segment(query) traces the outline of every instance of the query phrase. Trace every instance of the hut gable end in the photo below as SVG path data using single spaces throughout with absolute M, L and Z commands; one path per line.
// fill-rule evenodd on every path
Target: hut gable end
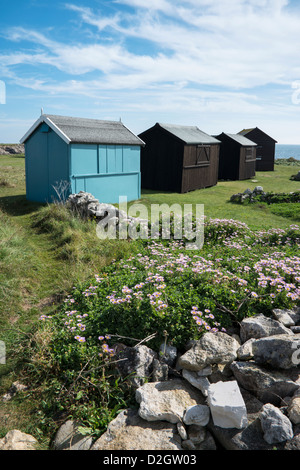
M 63 181 L 69 188 L 68 193 L 77 193 L 82 190 L 92 193 L 100 202 L 111 203 L 119 203 L 119 196 L 126 196 L 128 201 L 140 198 L 141 190 L 140 163 L 140 149 L 145 143 L 127 128 L 122 122 L 79 118 L 42 114 L 21 140 L 25 145 L 26 189 L 27 199 L 39 202 L 52 202 L 55 195 L 54 186 Z
M 257 144 L 256 161 L 256 170 L 261 171 L 274 171 L 275 155 L 275 149 L 277 141 L 273 138 L 257 127 L 253 128 L 245 129 L 239 132 L 239 135 L 242 135 L 250 139 Z

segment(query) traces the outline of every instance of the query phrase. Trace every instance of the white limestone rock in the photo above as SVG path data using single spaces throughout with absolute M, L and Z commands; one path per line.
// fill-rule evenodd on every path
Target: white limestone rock
M 143 385 L 136 390 L 136 401 L 140 404 L 138 413 L 140 417 L 148 421 L 152 421 L 161 420 L 176 424 L 182 420 L 186 409 L 190 406 L 201 404 L 205 400 L 201 394 L 201 393 L 184 380 L 178 379 L 159 382 L 150 382 Z
M 6 434 L 4 438 L 0 439 L 0 450 L 8 450 L 12 451 L 21 450 L 31 451 L 37 449 L 38 441 L 32 436 L 28 434 L 22 432 L 18 430 L 11 430 Z
M 248 423 L 246 406 L 238 385 L 237 381 L 218 382 L 209 387 L 207 400 L 209 405 L 214 425 L 224 428 L 233 428 L 242 429 L 247 426 Z

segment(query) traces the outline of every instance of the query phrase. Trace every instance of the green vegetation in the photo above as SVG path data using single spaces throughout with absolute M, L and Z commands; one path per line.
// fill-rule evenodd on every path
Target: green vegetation
M 267 192 L 288 192 L 300 190 L 300 183 L 289 179 L 296 169 L 277 164 L 274 172 L 258 173 L 254 181 L 221 182 L 215 187 L 186 194 L 175 194 L 144 191 L 141 202 L 150 210 L 151 204 L 205 204 L 205 244 L 201 250 L 187 250 L 179 240 L 98 240 L 94 222 L 81 220 L 60 204 L 43 205 L 25 201 L 24 158 L 0 156 L 0 181 L 5 180 L 8 184 L 0 184 L 0 340 L 5 342 L 7 350 L 7 365 L 0 365 L 0 395 L 5 394 L 13 381 L 18 380 L 30 386 L 0 408 L 0 438 L 9 430 L 16 428 L 34 435 L 45 448 L 61 422 L 68 417 L 79 419 L 89 434 L 100 435 L 118 411 L 131 403 L 132 391 L 126 379 L 121 379 L 115 366 L 114 348 L 119 341 L 132 345 L 149 337 L 148 345 L 156 349 L 163 340 L 170 341 L 179 348 L 183 348 L 187 340 L 194 338 L 211 329 L 226 329 L 246 316 L 261 312 L 268 315 L 274 307 L 290 307 L 299 304 L 300 267 L 299 246 L 299 203 L 237 205 L 229 202 L 231 195 L 259 185 Z
M 284 158 L 280 158 L 275 160 L 275 164 L 278 165 L 290 166 L 294 166 L 299 167 L 300 165 L 300 161 L 294 158 L 295 157 L 291 157 L 286 159 Z

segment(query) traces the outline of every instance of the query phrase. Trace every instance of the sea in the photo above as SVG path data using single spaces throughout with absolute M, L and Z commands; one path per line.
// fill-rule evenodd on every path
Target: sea
M 275 159 L 279 158 L 283 158 L 286 159 L 292 157 L 300 161 L 300 145 L 292 145 L 276 144 L 275 151 Z

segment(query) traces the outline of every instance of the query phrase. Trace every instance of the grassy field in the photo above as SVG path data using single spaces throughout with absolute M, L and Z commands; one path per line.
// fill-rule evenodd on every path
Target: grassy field
M 297 169 L 287 166 L 277 165 L 274 172 L 257 172 L 255 179 L 243 181 L 220 181 L 216 186 L 199 190 L 184 194 L 180 194 L 148 191 L 143 191 L 142 196 L 142 202 L 150 209 L 150 204 L 160 204 L 164 203 L 169 204 L 204 204 L 204 212 L 207 217 L 238 220 L 248 224 L 250 228 L 257 229 L 268 229 L 274 227 L 285 228 L 291 223 L 291 219 L 287 217 L 282 217 L 272 212 L 272 208 L 261 204 L 246 207 L 236 205 L 229 202 L 231 196 L 236 193 L 243 192 L 249 187 L 252 191 L 257 185 L 262 186 L 265 192 L 289 192 L 300 190 L 300 182 L 290 180 L 291 176 L 297 173 Z
M 27 201 L 25 194 L 25 162 L 23 156 L 0 156 L 0 340 L 4 341 L 7 349 L 7 365 L 0 365 L 0 396 L 5 393 L 13 381 L 18 379 L 23 366 L 22 355 L 22 346 L 24 339 L 30 339 L 33 334 L 35 324 L 42 314 L 50 315 L 60 305 L 64 297 L 76 283 L 86 280 L 102 267 L 110 264 L 112 259 L 119 259 L 133 253 L 139 247 L 134 242 L 120 241 L 100 241 L 97 237 L 93 222 L 83 222 L 65 211 L 58 205 L 44 205 Z M 252 229 L 286 228 L 291 224 L 299 222 L 299 214 L 287 204 L 275 209 L 264 204 L 256 204 L 249 206 L 236 205 L 229 202 L 231 195 L 259 185 L 266 191 L 285 192 L 300 190 L 300 182 L 293 181 L 289 178 L 299 170 L 294 167 L 276 164 L 274 172 L 258 172 L 254 180 L 230 182 L 219 182 L 217 186 L 184 194 L 178 194 L 144 191 L 140 201 L 150 210 L 151 204 L 204 204 L 205 216 L 213 218 L 238 220 L 245 223 Z M 10 429 L 17 428 L 29 433 L 33 431 L 37 434 L 39 416 L 34 412 L 36 405 L 34 400 L 17 400 L 0 404 L 0 438 Z M 47 342 L 46 338 L 40 338 L 40 347 Z

